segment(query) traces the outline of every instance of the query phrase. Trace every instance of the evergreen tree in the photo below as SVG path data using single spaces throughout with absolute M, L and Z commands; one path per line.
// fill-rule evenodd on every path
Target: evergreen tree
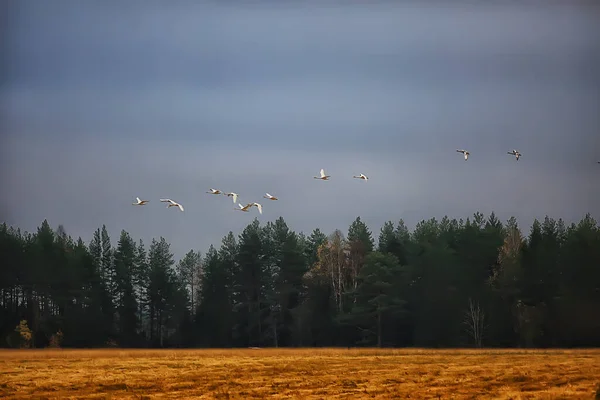
M 384 318 L 397 315 L 403 312 L 406 301 L 402 299 L 400 290 L 402 287 L 403 271 L 395 255 L 377 252 L 373 252 L 366 257 L 366 261 L 358 276 L 358 286 L 350 292 L 357 300 L 354 304 L 351 313 L 344 316 L 344 320 L 360 329 L 363 335 L 362 343 L 372 344 L 371 338 L 375 337 L 378 348 L 383 346 Z
M 167 325 L 169 304 L 170 298 L 173 294 L 172 287 L 172 272 L 171 268 L 174 264 L 173 255 L 170 251 L 170 246 L 162 236 L 158 241 L 153 239 L 149 249 L 148 259 L 149 269 L 149 282 L 146 294 L 149 313 L 149 325 L 150 341 L 155 345 L 162 347 L 167 334 Z
M 114 269 L 115 305 L 117 313 L 117 321 L 120 340 L 124 345 L 130 347 L 135 345 L 137 339 L 138 325 L 138 320 L 137 316 L 138 306 L 136 296 L 134 290 L 136 266 L 136 252 L 135 243 L 128 233 L 123 230 L 120 235 L 116 250 L 114 254 Z
M 303 276 L 307 272 L 305 260 L 296 233 L 290 230 L 282 217 L 280 216 L 270 228 L 271 242 L 274 252 L 274 264 L 276 273 L 274 277 L 274 306 L 272 310 L 274 316 L 273 323 L 275 346 L 290 346 L 299 341 L 299 337 L 294 338 L 294 331 L 301 322 L 298 308 L 304 291 Z
M 230 284 L 230 277 L 223 263 L 214 247 L 211 245 L 206 254 L 203 263 L 204 269 L 200 292 L 200 299 L 196 318 L 199 345 L 207 347 L 228 347 L 232 345 L 232 336 L 233 320 L 231 299 L 227 289 Z
M 237 261 L 241 270 L 236 278 L 236 285 L 240 291 L 240 298 L 234 309 L 236 313 L 236 323 L 234 327 L 234 338 L 237 344 L 244 346 L 262 346 L 266 334 L 270 335 L 268 316 L 269 307 L 265 284 L 267 276 L 265 272 L 266 254 L 263 246 L 264 238 L 264 233 L 259 224 L 258 219 L 255 220 L 245 228 L 239 238 Z
M 310 268 L 317 262 L 318 250 L 321 245 L 327 240 L 327 236 L 323 233 L 317 228 L 311 234 L 307 239 L 304 254 L 307 264 Z

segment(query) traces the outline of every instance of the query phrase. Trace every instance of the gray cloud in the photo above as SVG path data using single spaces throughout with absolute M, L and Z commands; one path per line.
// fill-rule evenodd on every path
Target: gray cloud
M 536 7 L 387 5 L 371 6 L 221 6 L 205 3 L 130 3 L 117 9 L 108 3 L 55 2 L 42 5 L 28 1 L 11 3 L 7 41 L 7 84 L 0 89 L 3 185 L 0 206 L 7 220 L 31 231 L 46 217 L 54 226 L 63 223 L 70 234 L 89 240 L 94 229 L 104 222 L 115 237 L 121 228 L 147 240 L 161 235 L 168 239 L 179 257 L 190 248 L 205 250 L 230 230 L 237 233 L 258 214 L 236 212 L 230 199 L 204 193 L 211 186 L 240 193 L 242 201 L 264 200 L 263 222 L 282 216 L 294 230 L 346 228 L 358 214 L 377 232 L 385 220 L 403 218 L 411 225 L 430 216 L 466 217 L 475 211 L 496 212 L 503 219 L 515 214 L 526 227 L 534 217 L 553 216 L 576 220 L 588 211 L 598 214 L 599 105 L 600 59 L 593 50 L 600 33 L 588 9 L 558 6 Z M 186 213 L 164 209 L 157 199 L 168 196 L 184 204 Z M 329 183 L 311 179 L 322 166 L 334 177 Z M 515 147 L 525 155 L 518 163 L 505 153 Z M 453 150 L 464 147 L 473 153 L 467 163 Z M 130 206 L 136 195 L 152 201 L 145 207 Z M 350 176 L 364 171 L 371 179 L 367 182 L 353 180 Z M 281 197 L 277 203 L 261 198 L 265 191 Z

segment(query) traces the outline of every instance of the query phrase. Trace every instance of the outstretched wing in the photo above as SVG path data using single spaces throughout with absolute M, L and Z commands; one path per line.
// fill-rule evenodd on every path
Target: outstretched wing
M 320 171 L 320 175 L 321 177 L 325 177 L 325 173 L 323 167 Z

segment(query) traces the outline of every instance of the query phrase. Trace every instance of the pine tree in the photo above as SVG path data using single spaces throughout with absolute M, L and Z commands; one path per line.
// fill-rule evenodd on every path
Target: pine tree
M 132 346 L 136 343 L 138 323 L 137 314 L 138 307 L 134 289 L 134 283 L 136 256 L 136 252 L 135 243 L 128 233 L 123 230 L 120 235 L 116 250 L 114 254 L 114 269 L 115 305 L 117 313 L 117 321 L 120 339 L 125 346 Z
M 240 298 L 235 307 L 236 315 L 236 324 L 234 329 L 235 341 L 245 346 L 262 346 L 265 333 L 269 332 L 265 318 L 268 308 L 267 299 L 265 291 L 265 275 L 266 256 L 263 244 L 264 239 L 262 230 L 257 219 L 245 228 L 239 238 L 237 260 L 240 270 L 236 280 L 236 285 L 240 290 Z
M 162 347 L 167 334 L 167 312 L 169 304 L 169 297 L 172 293 L 170 285 L 172 284 L 171 279 L 172 273 L 171 268 L 174 264 L 173 255 L 170 251 L 170 246 L 162 236 L 158 241 L 153 239 L 148 253 L 149 275 L 149 280 L 146 295 L 146 301 L 148 305 L 149 313 L 149 330 L 151 342 Z
M 366 261 L 358 277 L 358 286 L 349 293 L 356 299 L 349 315 L 344 315 L 343 319 L 346 323 L 350 323 L 360 329 L 363 335 L 363 342 L 370 343 L 370 337 L 375 337 L 378 348 L 383 345 L 384 319 L 392 315 L 397 315 L 403 313 L 406 301 L 402 299 L 400 290 L 404 273 L 395 255 L 377 252 L 373 252 L 366 257 Z
M 200 292 L 200 299 L 196 316 L 196 322 L 200 345 L 204 346 L 227 347 L 232 345 L 232 336 L 233 320 L 231 300 L 227 288 L 230 283 L 230 278 L 222 261 L 215 248 L 211 245 L 208 250 L 203 261 L 204 271 Z

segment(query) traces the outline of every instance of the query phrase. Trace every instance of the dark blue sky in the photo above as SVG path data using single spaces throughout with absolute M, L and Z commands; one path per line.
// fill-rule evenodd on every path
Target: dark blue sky
M 0 194 L 1 211 L 6 221 L 31 231 L 46 217 L 53 226 L 63 223 L 68 233 L 89 240 L 93 231 L 104 222 L 115 240 L 121 228 L 145 240 L 162 235 L 171 242 L 177 257 L 192 248 L 204 251 L 232 229 L 236 234 L 258 214 L 234 212 L 230 198 L 205 194 L 209 186 L 239 193 L 241 202 L 263 201 L 262 222 L 283 216 L 292 229 L 300 231 L 344 229 L 360 214 L 376 234 L 384 221 L 403 218 L 411 227 L 422 218 L 447 215 L 457 218 L 494 210 L 503 220 L 516 215 L 526 230 L 533 219 L 548 214 L 572 221 L 589 212 L 600 215 L 600 70 L 598 9 L 569 6 L 491 6 L 457 3 L 353 5 L 279 5 L 269 2 L 240 6 L 203 2 L 98 2 L 44 1 L 6 1 L 3 78 L 0 90 L 2 190 Z M 158 199 L 166 196 L 181 202 L 187 211 L 166 210 Z M 312 180 L 321 167 L 333 176 L 330 182 Z M 143 208 L 129 205 L 136 196 L 152 201 Z M 515 147 L 524 154 L 519 163 L 505 153 Z M 455 149 L 468 148 L 472 155 L 466 163 Z M 280 197 L 278 203 L 261 199 L 265 191 Z M 367 183 L 351 178 L 361 172 L 371 177 Z

